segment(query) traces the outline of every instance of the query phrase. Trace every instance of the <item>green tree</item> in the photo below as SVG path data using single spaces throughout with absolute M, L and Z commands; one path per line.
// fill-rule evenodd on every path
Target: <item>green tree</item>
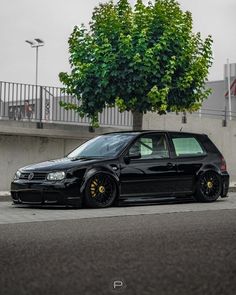
M 134 129 L 141 128 L 142 115 L 149 111 L 164 114 L 171 111 L 180 112 L 191 112 L 199 109 L 204 99 L 208 97 L 209 93 L 204 87 L 209 68 L 212 63 L 212 40 L 210 35 L 204 41 L 199 33 L 194 34 L 192 30 L 192 20 L 191 13 L 182 11 L 177 1 L 173 0 L 157 0 L 144 5 L 141 0 L 137 0 L 136 4 L 133 10 L 127 0 L 120 0 L 116 5 L 112 1 L 100 5 L 94 9 L 93 15 L 88 29 L 83 25 L 75 27 L 68 41 L 70 58 L 71 73 L 59 73 L 60 80 L 65 86 L 65 91 L 77 98 L 78 102 L 72 105 L 61 101 L 61 106 L 67 109 L 74 109 L 82 116 L 87 115 L 91 120 L 93 126 L 98 126 L 98 114 L 103 111 L 104 107 L 117 105 L 120 111 L 132 111 L 134 116 Z

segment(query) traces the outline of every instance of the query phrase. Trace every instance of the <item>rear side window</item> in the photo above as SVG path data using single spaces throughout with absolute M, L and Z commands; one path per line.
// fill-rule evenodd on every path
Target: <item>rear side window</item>
M 196 156 L 205 154 L 205 152 L 202 148 L 198 141 L 195 137 L 187 136 L 189 137 L 178 137 L 174 138 L 174 136 L 172 139 L 175 150 L 176 156 L 180 157 L 183 156 Z

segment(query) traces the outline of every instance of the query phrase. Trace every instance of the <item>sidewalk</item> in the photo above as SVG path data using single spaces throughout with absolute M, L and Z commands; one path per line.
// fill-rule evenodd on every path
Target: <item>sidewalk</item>
M 9 191 L 0 191 L 0 201 L 11 201 L 10 191 L 9 193 Z M 229 192 L 236 192 L 236 182 L 232 182 L 230 183 Z
M 11 200 L 10 193 L 9 191 L 0 191 L 0 201 L 10 201 Z
M 0 191 L 0 197 L 3 197 L 10 196 L 10 192 L 8 191 Z

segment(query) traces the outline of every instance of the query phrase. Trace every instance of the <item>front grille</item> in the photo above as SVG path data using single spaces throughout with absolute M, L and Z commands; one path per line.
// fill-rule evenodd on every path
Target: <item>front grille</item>
M 34 173 L 33 181 L 34 180 L 45 180 L 47 175 L 47 173 Z
M 18 196 L 20 201 L 23 203 L 25 202 L 26 203 L 34 203 L 38 204 L 43 202 L 43 198 L 41 192 L 37 192 L 31 191 L 28 192 L 26 191 L 22 192 L 18 192 Z
M 20 178 L 21 179 L 28 179 L 28 177 L 30 173 L 21 173 Z
M 30 172 L 24 172 L 22 173 L 21 174 L 20 179 L 25 180 L 33 181 L 44 180 L 46 179 L 47 173 Z M 30 177 L 29 179 L 30 174 L 34 175 L 32 177 L 32 178 Z

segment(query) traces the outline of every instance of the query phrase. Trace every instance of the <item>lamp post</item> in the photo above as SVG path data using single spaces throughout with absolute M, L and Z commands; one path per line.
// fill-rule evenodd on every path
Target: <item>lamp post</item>
M 34 41 L 28 40 L 24 41 L 29 44 L 30 44 L 32 48 L 36 48 L 36 94 L 37 96 L 38 88 L 38 50 L 40 46 L 41 48 L 45 44 L 43 40 L 38 38 L 35 38 Z M 39 97 L 39 122 L 37 122 L 37 128 L 43 128 L 42 120 L 43 112 L 43 106 L 42 91 L 42 87 L 39 87 L 40 92 Z
M 34 41 L 28 40 L 24 41 L 29 44 L 30 44 L 32 48 L 36 48 L 36 87 L 38 84 L 38 48 L 44 46 L 44 44 L 45 44 L 43 40 L 38 38 L 35 38 Z
M 229 108 L 229 120 L 232 120 L 232 111 L 231 96 L 231 73 L 229 59 L 227 59 L 227 72 L 228 80 L 227 78 L 228 86 L 228 96 L 229 102 L 228 100 Z

